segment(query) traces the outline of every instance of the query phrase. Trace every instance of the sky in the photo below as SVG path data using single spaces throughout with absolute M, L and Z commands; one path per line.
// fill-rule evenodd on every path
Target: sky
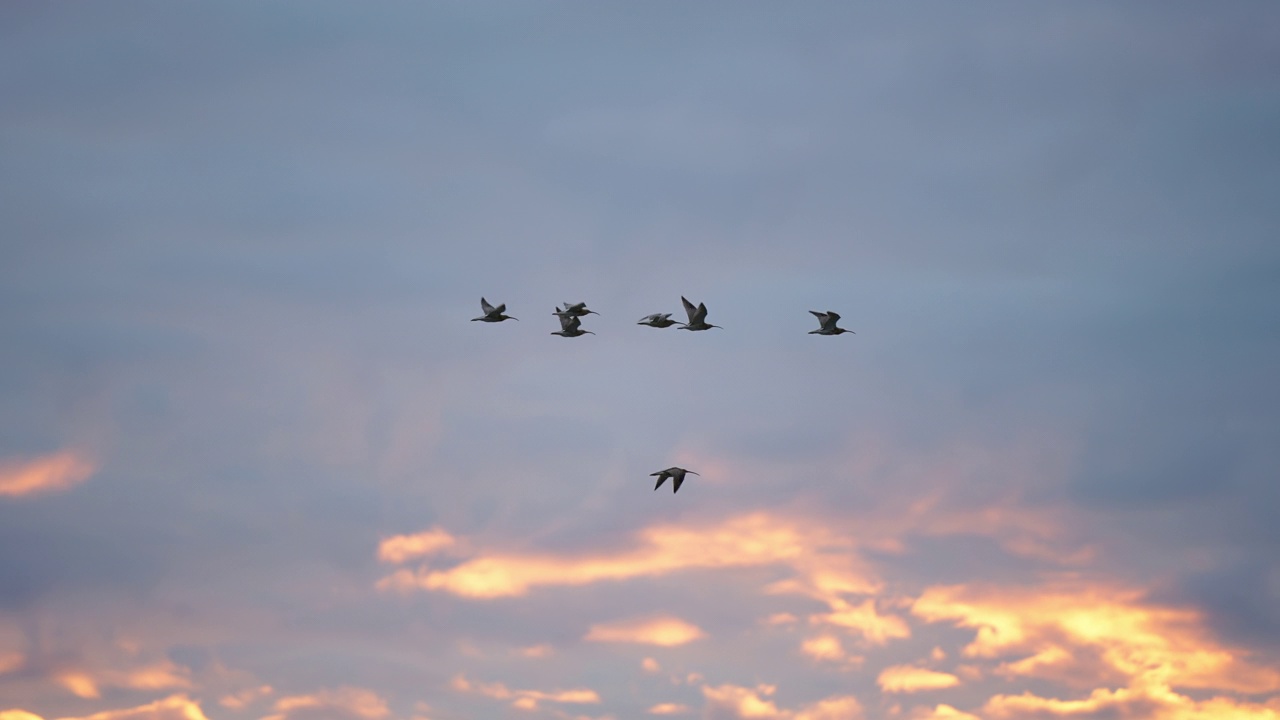
M 1271 2 L 1145 3 L 386 2 L 50 3 L 21 0 L 0 7 L 0 720 L 596 720 L 634 718 L 885 720 L 1109 718 L 1277 720 L 1280 707 L 1280 242 L 1280 7 Z M 681 313 L 681 295 L 709 307 L 707 332 L 637 326 L 651 312 Z M 586 301 L 581 338 L 554 337 L 556 304 Z M 675 464 L 698 472 L 674 495 L 648 474 Z M 853 334 L 819 337 L 810 310 L 835 310 Z M 477 323 L 482 295 L 519 321 Z

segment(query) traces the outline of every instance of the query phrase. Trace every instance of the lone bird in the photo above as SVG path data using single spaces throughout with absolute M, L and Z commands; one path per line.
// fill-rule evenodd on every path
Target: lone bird
M 841 316 L 833 311 L 829 311 L 825 313 L 811 310 L 810 313 L 817 317 L 820 323 L 820 328 L 809 332 L 808 334 L 831 335 L 837 335 L 848 332 L 853 334 L 853 331 L 837 327 L 836 324 Z
M 669 476 L 673 481 L 673 494 L 678 491 L 685 478 L 686 474 L 700 475 L 693 471 L 674 466 L 664 470 L 650 474 L 650 476 L 656 476 L 658 479 L 654 489 L 657 490 Z
M 561 330 L 550 334 L 566 337 L 577 337 L 583 334 L 596 334 L 590 331 L 585 331 L 580 329 L 581 321 L 579 317 L 566 314 L 559 314 L 559 318 L 561 323 Z
M 719 326 L 709 324 L 704 321 L 707 313 L 707 309 L 704 303 L 700 303 L 696 308 L 692 303 L 682 296 L 682 303 L 689 319 L 688 323 L 680 325 L 680 329 L 684 329 L 694 331 L 706 330 L 715 327 L 715 328 L 724 329 Z
M 665 314 L 651 314 L 641 319 L 637 324 L 646 325 L 657 328 L 665 328 L 678 323 L 670 318 L 670 313 Z
M 563 311 L 558 306 L 554 314 L 559 315 L 562 313 L 577 317 L 583 317 L 589 314 L 600 314 L 586 308 L 586 302 L 576 303 L 572 304 L 565 302 Z
M 503 314 L 506 310 L 506 305 L 502 304 L 496 307 L 492 306 L 483 296 L 480 303 L 485 314 L 481 317 L 473 318 L 472 321 L 495 322 L 499 322 L 510 319 L 515 320 L 519 319 Z

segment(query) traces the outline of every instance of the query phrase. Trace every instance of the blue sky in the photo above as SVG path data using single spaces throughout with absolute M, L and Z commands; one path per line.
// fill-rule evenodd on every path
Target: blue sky
M 109 3 L 58 5 L 18 2 L 0 8 L 0 623 L 0 720 L 607 718 L 1280 718 L 1280 489 L 1280 325 L 1280 141 L 1280 11 L 1268 3 L 1126 5 L 649 3 Z M 719 330 L 695 333 L 635 325 L 644 314 L 680 311 L 680 296 L 706 303 Z M 586 300 L 584 338 L 553 338 L 555 304 Z M 698 471 L 676 495 L 652 491 L 650 473 L 675 464 Z M 809 310 L 830 310 L 857 334 L 820 338 Z M 481 295 L 506 305 L 519 322 L 475 323 Z

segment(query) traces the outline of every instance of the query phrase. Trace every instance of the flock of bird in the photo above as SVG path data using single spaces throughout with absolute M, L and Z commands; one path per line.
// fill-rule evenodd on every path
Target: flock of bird
M 671 313 L 656 313 L 643 317 L 637 324 L 658 328 L 665 328 L 678 324 L 680 329 L 699 331 L 722 327 L 706 323 L 707 309 L 704 303 L 694 304 L 682 296 L 681 298 L 688 320 L 685 324 L 671 318 Z M 567 303 L 556 307 L 552 314 L 558 317 L 562 329 L 551 334 L 566 337 L 578 337 L 585 334 L 596 334 L 581 328 L 582 318 L 590 314 L 600 314 L 587 308 L 585 302 Z M 841 316 L 833 311 L 822 312 L 808 311 L 818 319 L 819 328 L 807 334 L 836 335 L 854 332 L 837 326 Z M 687 474 L 699 475 L 693 471 L 675 466 L 649 474 L 657 477 L 655 492 L 670 477 L 673 482 L 673 493 L 678 491 Z M 492 323 L 519 319 L 506 314 L 506 303 L 494 307 L 482 296 L 481 305 L 484 314 L 471 320 Z

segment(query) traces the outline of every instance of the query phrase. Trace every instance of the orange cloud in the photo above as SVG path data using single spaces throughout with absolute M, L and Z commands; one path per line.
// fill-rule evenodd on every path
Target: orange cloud
M 1073 684 L 1095 683 L 1100 676 L 1110 675 L 1147 686 L 1180 687 L 1259 693 L 1280 690 L 1280 671 L 1250 665 L 1239 652 L 1222 647 L 1209 637 L 1198 612 L 1144 603 L 1140 592 L 1097 586 L 1080 588 L 1075 585 L 1034 589 L 979 588 L 958 586 L 929 588 L 912 606 L 913 613 L 931 622 L 947 621 L 977 630 L 975 638 L 963 651 L 965 656 L 990 659 L 1022 655 L 1021 659 L 1001 664 L 996 671 L 1007 676 L 1035 677 Z
M 65 450 L 60 452 L 22 461 L 15 460 L 0 462 L 0 497 L 22 497 L 66 490 L 87 480 L 98 470 L 95 464 L 75 451 Z
M 74 668 L 63 670 L 54 675 L 54 680 L 75 695 L 82 698 L 95 699 L 101 697 L 101 687 L 106 686 L 139 690 L 156 690 L 173 688 L 192 689 L 192 683 L 186 675 L 186 670 L 168 661 L 163 661 L 126 671 L 112 670 L 94 673 L 82 669 Z
M 390 712 L 384 700 L 370 690 L 352 687 L 343 687 L 332 690 L 324 689 L 314 694 L 282 697 L 273 706 L 274 714 L 267 716 L 261 720 L 300 720 L 304 719 L 327 720 L 379 720 L 388 716 Z
M 1002 695 L 991 698 L 983 708 L 983 717 L 993 720 L 1028 720 L 1060 718 L 1085 718 L 1108 717 L 1150 720 L 1280 720 L 1280 699 L 1264 704 L 1246 703 L 1223 697 L 1199 701 L 1159 687 L 1113 689 L 1096 689 L 1086 698 L 1079 700 L 1063 700 L 1039 697 L 1029 693 L 1016 696 Z
M 824 635 L 805 640 L 801 646 L 801 651 L 815 660 L 837 662 L 845 658 L 845 652 L 838 638 L 828 635 Z
M 914 709 L 909 716 L 910 720 L 982 720 L 978 716 L 961 711 L 949 705 L 944 704 L 940 704 L 931 709 L 924 707 Z
M 891 639 L 911 637 L 910 627 L 900 617 L 889 615 L 882 615 L 877 611 L 875 601 L 869 598 L 860 604 L 854 605 L 838 597 L 831 597 L 827 601 L 833 611 L 829 613 L 810 616 L 810 623 L 825 623 L 856 631 L 862 635 L 866 641 L 876 645 L 884 645 Z
M 882 671 L 878 677 L 877 681 L 883 692 L 898 693 L 908 693 L 952 687 L 960 684 L 959 678 L 952 674 L 906 665 L 899 665 L 889 667 Z
M 661 667 L 657 660 L 651 657 L 647 657 L 642 660 L 641 666 L 647 673 L 656 673 L 660 671 Z
M 61 720 L 208 720 L 198 704 L 184 695 L 175 695 L 145 705 L 127 709 L 105 711 L 86 716 L 61 718 Z M 18 714 L 13 720 L 30 720 Z M 1 714 L 0 720 L 10 720 Z M 38 720 L 39 716 L 30 716 Z
M 764 513 L 753 513 L 698 530 L 682 526 L 660 526 L 643 531 L 638 548 L 613 555 L 573 557 L 527 554 L 493 553 L 473 559 L 447 570 L 434 570 L 424 567 L 415 572 L 404 569 L 378 582 L 379 589 L 443 591 L 470 598 L 490 598 L 520 596 L 539 586 L 572 586 L 661 575 L 690 569 L 743 567 L 783 563 L 793 566 L 801 576 L 783 591 L 818 593 L 827 596 L 834 592 L 875 592 L 879 584 L 857 565 L 851 553 L 836 554 L 816 552 L 834 544 L 850 545 L 820 528 L 788 522 Z
M 649 644 L 667 647 L 682 645 L 707 636 L 700 628 L 677 618 L 668 616 L 638 619 L 609 624 L 593 625 L 584 640 L 602 642 L 625 642 Z
M 773 701 L 763 698 L 773 694 L 777 688 L 767 685 L 759 685 L 755 689 L 727 684 L 719 687 L 703 686 L 703 694 L 707 701 L 706 717 L 761 720 L 854 720 L 862 716 L 861 704 L 853 696 L 836 696 L 813 703 L 797 711 L 779 709 Z
M 22 653 L 14 651 L 15 652 L 0 653 L 0 675 L 6 674 L 22 667 L 25 663 L 25 658 Z M 1 716 L 0 720 L 4 720 Z
M 460 674 L 452 678 L 451 685 L 456 691 L 474 693 L 501 700 L 510 700 L 513 707 L 524 710 L 537 710 L 539 701 L 547 701 L 574 704 L 594 704 L 602 702 L 599 696 L 595 691 L 587 689 L 578 689 L 547 692 L 535 690 L 511 690 L 501 683 L 483 683 L 469 681 L 465 676 Z
M 26 711 L 17 709 L 13 710 L 0 711 L 0 720 L 44 720 L 41 717 Z
M 652 706 L 648 711 L 650 714 L 661 715 L 666 715 L 685 714 L 690 712 L 690 708 L 681 704 L 671 703 L 663 703 Z M 0 720 L 4 720 L 2 717 Z
M 224 696 L 219 700 L 219 704 L 230 709 L 237 710 L 241 710 L 257 700 L 273 692 L 273 688 L 268 685 L 263 685 L 259 687 L 247 689 L 237 693 Z
M 392 564 L 402 564 L 412 559 L 431 555 L 441 550 L 455 545 L 456 539 L 443 529 L 434 528 L 412 535 L 399 535 L 384 539 L 378 546 L 378 559 L 382 562 Z

